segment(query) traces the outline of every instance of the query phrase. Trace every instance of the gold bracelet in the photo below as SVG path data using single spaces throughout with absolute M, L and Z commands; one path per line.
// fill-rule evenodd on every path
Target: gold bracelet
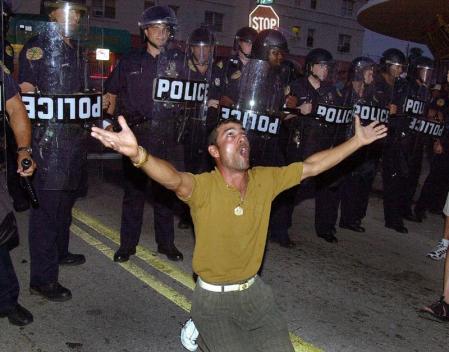
M 146 149 L 139 145 L 138 148 L 139 161 L 135 163 L 133 161 L 132 163 L 134 167 L 139 168 L 140 168 L 147 162 L 148 158 L 148 153 L 146 150 Z

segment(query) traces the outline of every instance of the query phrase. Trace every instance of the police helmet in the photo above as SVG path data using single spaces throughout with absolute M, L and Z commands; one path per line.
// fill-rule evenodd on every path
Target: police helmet
M 173 9 L 168 6 L 153 6 L 143 11 L 139 20 L 138 25 L 141 29 L 145 29 L 151 25 L 156 24 L 165 24 L 170 27 L 171 31 L 175 30 L 178 24 L 176 15 Z
M 257 35 L 257 31 L 254 29 L 250 27 L 242 27 L 236 32 L 235 36 L 234 47 L 237 43 L 238 46 L 238 41 L 243 41 L 253 43 Z M 236 48 L 237 47 L 233 48 L 236 49 Z
M 194 46 L 203 46 L 207 45 L 211 46 L 215 45 L 215 37 L 213 33 L 208 28 L 204 27 L 200 27 L 200 28 L 195 29 L 191 34 L 189 38 L 189 45 Z
M 260 32 L 257 36 L 253 44 L 251 56 L 252 58 L 262 60 L 268 60 L 269 53 L 271 49 L 277 48 L 286 53 L 289 53 L 287 41 L 283 34 L 279 31 L 272 29 L 268 29 Z
M 380 60 L 380 64 L 382 65 L 384 70 L 386 69 L 387 65 L 393 65 L 391 64 L 400 65 L 406 65 L 406 60 L 407 62 L 405 55 L 398 49 L 394 48 L 390 48 L 383 52 L 382 56 Z
M 305 59 L 306 70 L 309 75 L 312 71 L 312 66 L 316 64 L 326 64 L 330 65 L 333 63 L 333 59 L 332 55 L 328 50 L 320 48 L 316 48 L 316 49 L 311 50 L 307 55 Z
M 351 80 L 359 81 L 363 80 L 363 75 L 365 71 L 370 69 L 374 71 L 375 63 L 371 58 L 361 56 L 356 58 L 352 61 L 350 69 L 349 76 Z
M 5 20 L 5 18 L 9 19 L 9 17 L 13 16 L 12 8 L 11 3 L 10 1 L 3 0 L 2 15 Z

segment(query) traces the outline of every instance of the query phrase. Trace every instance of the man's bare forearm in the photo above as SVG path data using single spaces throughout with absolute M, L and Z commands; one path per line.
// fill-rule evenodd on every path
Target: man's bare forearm
M 315 176 L 333 167 L 342 161 L 361 147 L 362 145 L 359 141 L 356 136 L 355 136 L 347 141 L 333 148 L 324 150 L 316 153 L 307 158 L 304 162 L 303 172 L 302 179 L 309 177 Z

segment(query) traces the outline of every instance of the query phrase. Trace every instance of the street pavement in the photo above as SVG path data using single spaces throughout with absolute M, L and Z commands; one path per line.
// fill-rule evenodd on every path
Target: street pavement
M 295 208 L 294 221 L 290 233 L 297 246 L 293 249 L 285 249 L 269 241 L 261 277 L 273 287 L 277 302 L 286 316 L 296 351 L 447 351 L 448 324 L 431 320 L 417 310 L 436 299 L 441 295 L 443 263 L 429 260 L 424 256 L 441 237 L 443 220 L 441 216 L 430 214 L 423 224 L 407 223 L 409 234 L 399 234 L 383 227 L 382 200 L 373 194 L 364 224 L 368 232 L 361 234 L 337 228 L 338 244 L 330 244 L 316 237 L 313 226 L 314 204 L 311 199 Z M 60 267 L 60 282 L 72 290 L 73 299 L 63 303 L 48 302 L 29 293 L 29 258 L 27 240 L 27 213 L 18 214 L 21 233 L 21 245 L 11 253 L 21 285 L 20 302 L 34 314 L 34 321 L 31 325 L 21 328 L 8 324 L 7 319 L 0 319 L 0 352 L 147 352 L 184 351 L 179 339 L 181 324 L 188 319 L 193 285 L 191 263 L 194 238 L 191 230 L 176 230 L 176 245 L 184 254 L 184 262 L 175 263 L 156 253 L 150 198 L 145 210 L 143 232 L 137 253 L 128 263 L 118 264 L 113 262 L 112 255 L 118 247 L 122 191 L 120 185 L 120 160 L 91 161 L 90 189 L 87 197 L 77 201 L 72 229 L 71 252 L 85 254 L 88 262 L 78 267 Z

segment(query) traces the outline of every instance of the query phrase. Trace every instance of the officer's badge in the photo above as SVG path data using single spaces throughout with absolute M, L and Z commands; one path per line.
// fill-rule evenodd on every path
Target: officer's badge
M 192 60 L 189 59 L 188 62 L 188 66 L 191 71 L 196 72 L 197 70 L 195 66 L 192 61 Z
M 436 103 L 438 107 L 443 107 L 445 104 L 445 100 L 441 98 L 439 98 Z
M 223 61 L 219 61 L 217 64 L 217 67 L 221 69 L 223 68 Z
M 376 96 L 372 96 L 374 97 L 372 98 L 375 103 L 379 103 L 379 101 Z
M 3 62 L 3 61 L 0 60 L 0 66 L 3 70 L 5 74 L 10 74 L 10 71 Z
M 231 79 L 234 80 L 236 80 L 240 78 L 241 76 L 241 72 L 242 71 L 238 70 L 236 71 L 231 75 Z
M 6 45 L 5 51 L 6 55 L 10 56 L 10 57 L 14 56 L 14 53 L 13 49 L 9 44 L 7 47 Z
M 36 60 L 40 60 L 43 56 L 43 52 L 41 48 L 37 47 L 33 47 L 33 48 L 28 49 L 26 53 L 26 58 L 29 60 L 35 61 Z
M 220 78 L 216 77 L 218 78 L 215 78 L 214 82 L 215 86 L 218 86 L 216 87 L 220 86 L 221 83 Z
M 165 71 L 166 75 L 169 77 L 177 77 L 178 75 L 178 73 L 176 69 L 176 62 L 172 61 L 170 61 L 166 70 Z

